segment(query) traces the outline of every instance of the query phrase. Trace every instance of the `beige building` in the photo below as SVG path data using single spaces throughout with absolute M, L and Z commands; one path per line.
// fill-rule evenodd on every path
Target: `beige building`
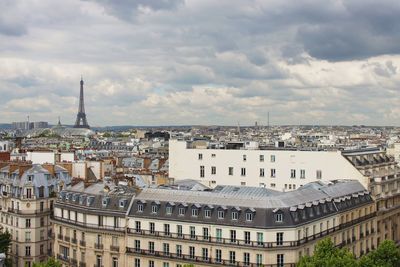
M 2 231 L 7 231 L 11 233 L 12 239 L 10 254 L 14 267 L 23 266 L 30 267 L 33 262 L 40 262 L 46 260 L 48 255 L 52 255 L 53 241 L 52 224 L 51 226 L 50 218 L 56 194 L 63 186 L 69 185 L 71 179 L 66 169 L 56 165 L 33 165 L 25 163 L 7 163 L 1 163 L 0 176 L 0 224 Z
M 376 247 L 376 219 L 375 204 L 369 193 L 358 181 L 349 180 L 326 183 L 318 182 L 310 183 L 292 192 L 280 192 L 264 188 L 233 186 L 220 186 L 210 190 L 199 186 L 185 187 L 181 185 L 179 189 L 167 188 L 146 188 L 136 192 L 127 187 L 99 183 L 85 187 L 82 183 L 61 192 L 55 204 L 53 222 L 56 235 L 54 250 L 57 257 L 65 266 L 107 266 L 118 267 L 125 266 L 134 267 L 147 266 L 178 267 L 188 263 L 197 266 L 294 266 L 301 256 L 312 252 L 316 243 L 323 237 L 330 236 L 337 246 L 348 246 L 358 256 Z
M 55 204 L 54 215 L 52 219 L 54 230 L 56 237 L 54 241 L 54 252 L 58 260 L 65 266 L 77 266 L 82 267 L 91 266 L 110 266 L 115 267 L 128 266 L 125 260 L 126 232 L 127 219 L 126 214 L 130 206 L 135 190 L 134 188 L 121 185 L 116 186 L 111 183 L 102 182 L 89 185 L 89 187 L 82 182 L 60 193 L 59 197 Z

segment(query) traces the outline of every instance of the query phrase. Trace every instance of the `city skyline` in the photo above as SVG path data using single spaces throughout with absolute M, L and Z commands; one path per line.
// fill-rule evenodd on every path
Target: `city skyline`
M 400 63 L 399 49 L 396 45 L 400 37 L 396 28 L 400 21 L 400 3 L 393 1 L 331 1 L 327 4 L 313 1 L 295 3 L 288 1 L 189 1 L 178 0 L 158 1 L 74 1 L 58 3 L 47 1 L 4 1 L 0 3 L 0 89 L 2 95 L 0 112 L 1 122 L 24 121 L 28 115 L 36 121 L 48 121 L 54 125 L 60 115 L 64 124 L 73 125 L 79 100 L 78 83 L 81 73 L 85 79 L 85 107 L 92 126 L 121 125 L 239 125 L 267 124 L 267 111 L 271 114 L 271 125 L 309 124 L 314 125 L 400 125 L 400 109 L 397 104 L 400 100 L 398 67 Z

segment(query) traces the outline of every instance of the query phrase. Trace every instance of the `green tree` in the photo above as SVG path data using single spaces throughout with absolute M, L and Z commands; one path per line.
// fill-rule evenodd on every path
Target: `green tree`
M 7 254 L 11 244 L 11 234 L 7 231 L 5 232 L 0 234 L 0 253 L 5 253 Z
M 339 248 L 334 245 L 330 238 L 326 238 L 318 242 L 315 248 L 313 256 L 305 256 L 301 258 L 299 262 L 298 267 L 353 267 L 358 265 L 357 261 L 351 252 L 344 248 Z
M 394 241 L 390 240 L 384 240 L 377 248 L 377 249 L 370 252 L 364 256 L 359 260 L 359 266 L 366 267 L 396 267 L 400 266 L 400 249 L 396 245 Z
M 33 263 L 33 267 L 62 267 L 62 264 L 54 259 L 55 258 L 49 258 L 46 262 L 38 263 Z

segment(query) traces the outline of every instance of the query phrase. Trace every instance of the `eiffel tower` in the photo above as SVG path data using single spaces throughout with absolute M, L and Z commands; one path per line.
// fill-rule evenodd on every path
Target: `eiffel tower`
M 79 107 L 77 116 L 74 128 L 85 128 L 90 129 L 90 127 L 87 122 L 84 105 L 84 96 L 83 85 L 84 83 L 82 78 L 81 77 L 80 86 L 80 92 Z

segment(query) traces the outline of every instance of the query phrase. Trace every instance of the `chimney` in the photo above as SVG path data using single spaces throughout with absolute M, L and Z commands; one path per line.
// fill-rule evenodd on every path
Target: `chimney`
M 47 164 L 43 164 L 42 167 L 46 169 L 48 172 L 49 170 L 49 172 L 53 177 L 55 174 L 55 165 L 46 163 Z

